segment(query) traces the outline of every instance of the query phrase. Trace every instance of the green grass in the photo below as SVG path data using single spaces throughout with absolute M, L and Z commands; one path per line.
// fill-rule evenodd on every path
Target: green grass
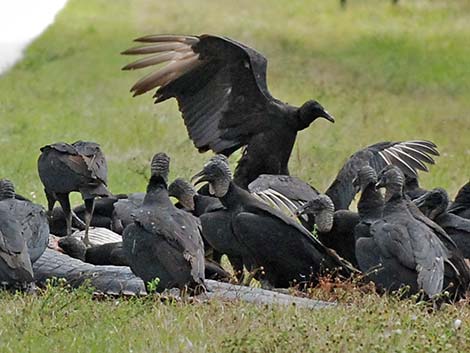
M 110 299 L 102 301 L 93 301 L 89 290 L 81 289 L 70 293 L 61 287 L 50 287 L 38 297 L 32 295 L 0 293 L 0 352 L 187 352 L 342 352 L 429 352 L 433 351 L 462 352 L 467 351 L 470 344 L 470 312 L 464 304 L 456 306 L 444 306 L 437 312 L 429 311 L 427 306 L 409 301 L 400 301 L 390 297 L 379 297 L 374 294 L 347 296 L 353 304 L 339 306 L 334 309 L 307 310 L 292 306 L 284 308 L 251 305 L 244 303 L 201 302 L 193 303 L 173 301 L 162 302 L 154 297 L 143 299 Z M 455 320 L 462 320 L 461 328 L 456 328 Z
M 442 155 L 430 172 L 421 176 L 425 187 L 443 186 L 453 194 L 469 178 L 470 94 L 470 4 L 466 1 L 400 1 L 400 6 L 392 6 L 389 1 L 350 1 L 347 10 L 340 10 L 338 1 L 308 0 L 294 2 L 285 0 L 236 1 L 85 1 L 71 0 L 52 26 L 27 49 L 24 59 L 0 79 L 0 177 L 9 177 L 15 182 L 19 193 L 35 196 L 43 204 L 45 200 L 36 170 L 36 162 L 41 145 L 61 140 L 72 142 L 77 139 L 94 140 L 101 143 L 108 159 L 110 188 L 114 193 L 144 191 L 149 160 L 156 151 L 165 151 L 172 156 L 172 177 L 193 175 L 210 156 L 197 153 L 188 137 L 174 101 L 153 106 L 150 95 L 132 99 L 128 90 L 141 73 L 123 72 L 119 69 L 130 60 L 118 53 L 132 45 L 131 39 L 147 33 L 215 33 L 230 36 L 255 47 L 269 58 L 268 76 L 270 91 L 275 96 L 294 105 L 315 97 L 337 118 L 336 125 L 320 120 L 300 135 L 291 160 L 290 170 L 323 191 L 331 182 L 345 159 L 359 148 L 381 140 L 430 139 L 438 144 Z M 368 295 L 354 297 L 351 304 L 316 312 L 290 308 L 267 308 L 241 304 L 164 304 L 150 300 L 111 301 L 95 302 L 81 292 L 71 294 L 54 292 L 43 297 L 0 294 L 0 351 L 59 351 L 68 350 L 97 352 L 192 351 L 251 351 L 353 351 L 356 347 L 360 351 L 430 351 L 429 344 L 437 350 L 468 351 L 470 312 L 466 306 L 448 307 L 430 315 L 421 305 Z M 451 325 L 457 317 L 463 321 L 462 330 L 454 332 Z

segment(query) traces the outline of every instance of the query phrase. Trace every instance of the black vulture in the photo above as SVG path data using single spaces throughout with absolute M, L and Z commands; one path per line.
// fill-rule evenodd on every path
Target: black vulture
M 169 198 L 167 186 L 170 159 L 165 153 L 157 153 L 153 158 L 151 164 L 151 176 L 147 187 L 147 191 L 141 207 L 134 212 L 134 223 L 126 227 L 123 233 L 123 247 L 133 272 L 140 277 L 147 283 L 158 278 L 157 291 L 175 287 L 182 289 L 188 287 L 193 289 L 204 284 L 204 252 L 203 243 L 200 233 L 200 224 L 197 218 L 186 212 L 175 207 Z
M 336 210 L 347 210 L 357 192 L 353 184 L 359 170 L 365 166 L 371 166 L 377 173 L 387 165 L 396 165 L 401 168 L 404 173 L 416 179 L 418 170 L 429 171 L 425 163 L 434 164 L 433 155 L 439 155 L 435 145 L 428 141 L 414 140 L 401 142 L 380 142 L 369 146 L 355 153 L 347 160 L 326 192 L 333 202 Z M 279 176 L 262 176 L 249 185 L 249 190 L 255 192 L 261 199 L 267 199 L 277 208 L 284 209 L 296 205 L 287 213 L 292 213 L 303 204 L 318 195 L 318 191 L 306 183 L 297 178 L 278 175 Z M 313 229 L 314 220 L 311 216 L 301 221 L 309 230 Z
M 369 165 L 378 173 L 387 165 L 395 165 L 399 167 L 405 175 L 417 177 L 417 170 L 428 171 L 428 168 L 425 163 L 434 164 L 433 156 L 439 155 L 435 144 L 429 141 L 417 140 L 397 142 L 380 142 L 369 146 L 353 154 L 347 161 L 341 169 L 334 180 L 325 193 L 333 200 L 336 210 L 343 209 L 348 209 L 350 204 L 357 192 L 353 185 L 353 181 L 356 176 L 358 171 L 363 167 Z
M 370 227 L 371 238 L 359 238 L 356 244 L 359 253 L 366 253 L 370 255 L 364 258 L 358 257 L 358 261 L 361 268 L 377 284 L 387 290 L 397 290 L 401 287 L 407 285 L 410 289 L 409 294 L 415 293 L 422 289 L 429 298 L 433 298 L 444 290 L 447 289 L 458 294 L 467 289 L 468 268 L 464 263 L 453 261 L 453 256 L 440 239 L 433 228 L 415 218 L 403 193 L 404 175 L 402 171 L 395 166 L 387 166 L 380 172 L 377 186 L 386 188 L 384 209 L 382 218 L 374 222 Z
M 359 222 L 359 215 L 355 212 L 347 210 L 339 210 L 335 212 L 334 205 L 331 199 L 326 194 L 320 194 L 300 207 L 297 211 L 296 215 L 310 214 L 315 223 L 315 230 L 320 241 L 326 246 L 336 251 L 338 255 L 345 259 L 355 266 L 357 266 L 355 254 L 355 245 L 354 228 Z
M 219 199 L 224 206 L 223 217 L 220 212 L 202 214 L 201 219 L 206 218 L 208 223 L 218 223 L 222 226 L 233 230 L 228 234 L 222 231 L 224 238 L 222 244 L 242 257 L 247 268 L 251 270 L 261 269 L 259 279 L 265 284 L 276 287 L 287 287 L 295 283 L 316 283 L 322 270 L 348 266 L 347 262 L 341 259 L 333 252 L 327 248 L 296 221 L 253 197 L 250 193 L 237 185 L 232 181 L 230 169 L 226 157 L 222 155 L 216 155 L 204 166 L 203 170 L 194 176 L 195 183 L 208 182 L 210 192 Z M 212 246 L 217 249 L 220 239 L 207 238 Z
M 143 201 L 145 197 L 145 193 L 139 192 L 127 194 L 127 198 L 119 199 L 114 205 L 113 214 L 112 212 L 111 230 L 119 234 L 121 234 L 128 225 L 133 224 L 133 219 L 132 214 L 138 209 L 142 206 Z
M 449 207 L 448 212 L 455 214 L 466 219 L 470 219 L 470 180 L 459 190 L 452 205 Z
M 33 273 L 31 261 L 28 252 L 27 246 L 22 234 L 22 225 L 16 219 L 15 215 L 11 208 L 9 201 L 15 197 L 14 189 L 9 184 L 3 183 L 0 187 L 0 284 L 5 284 L 14 286 L 27 284 L 33 281 Z
M 181 178 L 176 178 L 170 185 L 168 189 L 170 196 L 176 198 L 183 207 L 197 217 L 199 217 L 205 213 L 214 211 L 225 208 L 222 204 L 216 197 L 199 194 L 191 183 Z
M 453 240 L 465 258 L 470 259 L 470 220 L 458 216 L 447 211 L 449 200 L 448 194 L 443 188 L 435 188 L 414 201 L 422 213 L 440 226 Z
M 64 253 L 74 258 L 82 260 L 84 262 L 97 265 L 129 266 L 129 261 L 123 250 L 122 242 L 115 242 L 102 244 L 90 247 L 86 247 L 84 243 L 78 238 L 73 236 L 61 237 L 53 249 L 63 253 Z M 220 265 L 211 260 L 206 258 L 205 261 L 205 279 L 222 280 L 229 280 L 230 274 L 223 269 Z
M 21 235 L 26 243 L 31 263 L 33 264 L 43 253 L 47 246 L 49 238 L 49 227 L 46 213 L 43 207 L 30 201 L 16 199 L 14 193 L 14 185 L 10 180 L 4 179 L 0 181 L 0 199 L 4 205 L 9 207 L 10 212 L 14 218 L 21 225 Z
M 357 207 L 359 218 L 359 222 L 354 229 L 354 236 L 357 242 L 359 238 L 371 238 L 370 227 L 373 223 L 382 217 L 384 204 L 383 197 L 379 190 L 376 189 L 377 178 L 377 174 L 373 168 L 369 166 L 365 166 L 360 169 L 357 177 L 353 182 L 357 190 L 361 192 L 361 195 L 358 202 Z M 356 260 L 360 257 L 363 258 L 370 255 L 366 253 L 358 253 L 357 248 L 356 249 Z
M 123 194 L 109 195 L 108 197 L 96 199 L 95 202 L 93 214 L 91 219 L 90 226 L 111 229 L 113 217 L 114 205 L 118 200 L 127 199 L 127 195 Z M 54 207 L 49 217 L 50 233 L 59 236 L 66 236 L 67 234 L 66 217 L 61 207 Z M 76 218 L 72 218 L 72 227 L 82 230 L 85 230 L 85 224 L 80 222 L 79 220 L 85 219 L 86 206 L 82 204 L 73 208 L 72 212 L 75 214 Z
M 272 97 L 267 88 L 266 75 L 267 61 L 265 57 L 250 47 L 226 37 L 205 34 L 198 36 L 170 35 L 152 35 L 141 37 L 134 41 L 147 44 L 126 50 L 122 54 L 138 55 L 143 54 L 154 54 L 124 66 L 124 70 L 138 69 L 168 62 L 165 66 L 139 80 L 130 90 L 136 96 L 158 87 L 154 96 L 156 104 L 175 96 L 190 137 L 201 153 L 209 150 L 228 156 L 241 147 L 246 147 L 235 171 L 234 180 L 240 187 L 247 188 L 248 184 L 262 174 L 289 174 L 288 163 L 298 131 L 305 129 L 316 119 L 322 117 L 334 123 L 334 119 L 317 101 L 309 100 L 300 107 L 291 106 Z
M 191 210 L 191 213 L 200 219 L 202 228 L 202 234 L 204 242 L 206 258 L 206 266 L 208 260 L 213 260 L 215 263 L 220 264 L 222 255 L 226 254 L 231 264 L 236 278 L 240 283 L 244 280 L 243 261 L 242 256 L 235 250 L 230 247 L 233 238 L 232 231 L 226 210 L 218 198 L 198 193 L 193 185 L 181 178 L 177 178 L 169 185 L 169 195 L 178 199 L 179 203 L 187 210 Z M 218 247 L 214 248 L 208 238 Z M 208 216 L 202 216 L 207 213 L 212 213 Z M 207 275 L 207 265 L 206 268 L 206 278 L 210 278 Z
M 48 145 L 41 148 L 41 154 L 38 160 L 38 169 L 40 178 L 45 188 L 45 192 L 48 202 L 48 209 L 50 214 L 52 212 L 55 202 L 59 202 L 66 216 L 66 221 L 67 235 L 71 235 L 72 225 L 72 215 L 69 198 L 69 193 L 75 191 L 80 192 L 85 204 L 85 237 L 84 241 L 88 246 L 88 231 L 92 216 L 94 207 L 94 200 L 96 196 L 109 196 L 110 194 L 106 188 L 107 178 L 107 164 L 103 153 L 99 145 L 93 142 L 78 141 L 72 144 L 61 142 Z
M 122 242 L 107 243 L 99 245 L 88 247 L 78 238 L 71 236 L 67 236 L 59 239 L 57 245 L 57 250 L 67 254 L 72 257 L 76 258 L 88 263 L 96 265 L 106 265 L 125 266 L 129 266 L 129 262 L 123 250 Z

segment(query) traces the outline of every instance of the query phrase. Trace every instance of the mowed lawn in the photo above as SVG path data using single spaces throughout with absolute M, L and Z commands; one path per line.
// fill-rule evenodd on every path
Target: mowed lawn
M 190 177 L 211 155 L 198 153 L 189 139 L 174 100 L 154 106 L 150 94 L 133 99 L 128 89 L 144 72 L 123 72 L 119 69 L 133 59 L 118 54 L 132 45 L 131 39 L 149 33 L 218 34 L 232 37 L 256 48 L 269 59 L 268 82 L 272 94 L 282 100 L 299 105 L 311 97 L 319 100 L 336 118 L 335 125 L 321 119 L 300 135 L 291 159 L 290 171 L 324 191 L 349 155 L 360 148 L 382 140 L 428 139 L 438 144 L 441 155 L 428 174 L 422 173 L 422 184 L 428 188 L 439 186 L 447 188 L 452 196 L 470 177 L 470 5 L 467 1 L 401 1 L 398 6 L 375 0 L 349 1 L 347 9 L 341 9 L 338 1 L 311 0 L 299 1 L 224 1 L 97 1 L 71 0 L 59 15 L 55 23 L 28 48 L 22 61 L 0 78 L 0 176 L 12 179 L 20 193 L 44 204 L 45 199 L 35 166 L 40 146 L 57 141 L 93 140 L 101 144 L 108 160 L 110 190 L 116 193 L 145 190 L 149 162 L 154 152 L 165 151 L 172 157 L 172 177 Z M 259 307 L 240 303 L 161 303 L 154 299 L 93 301 L 86 291 L 67 293 L 59 289 L 52 289 L 40 296 L 0 294 L 0 352 L 36 351 L 125 352 L 192 352 L 351 351 L 378 352 L 447 350 L 464 351 L 470 348 L 470 311 L 466 305 L 446 306 L 438 312 L 429 312 L 424 305 L 347 291 L 332 295 L 340 300 L 337 308 L 313 311 L 290 308 Z M 458 331 L 453 325 L 456 319 L 463 321 Z M 238 154 L 230 158 L 235 166 Z

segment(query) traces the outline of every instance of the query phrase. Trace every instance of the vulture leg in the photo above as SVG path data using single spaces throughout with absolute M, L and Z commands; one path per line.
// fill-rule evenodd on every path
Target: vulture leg
M 69 194 L 67 193 L 56 193 L 56 197 L 60 204 L 64 213 L 66 222 L 66 236 L 70 236 L 72 232 L 72 215 L 70 203 L 69 198 Z M 48 208 L 49 206 L 50 208 L 50 202 L 49 204 Z
M 81 230 L 84 230 L 85 228 L 85 222 L 75 213 L 73 209 L 71 211 L 72 217 L 72 221 L 73 221 L 72 225 L 77 228 Z
M 88 248 L 91 244 L 90 244 L 88 235 L 90 224 L 91 222 L 94 209 L 94 198 L 84 199 L 85 207 L 85 235 L 83 241 Z
M 49 214 L 51 213 L 54 207 L 55 203 L 57 199 L 56 198 L 55 193 L 47 191 L 49 190 L 44 189 L 45 192 L 48 204 L 48 210 Z

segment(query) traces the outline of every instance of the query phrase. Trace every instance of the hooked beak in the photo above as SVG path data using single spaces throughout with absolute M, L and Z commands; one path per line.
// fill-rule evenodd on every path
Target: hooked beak
M 423 206 L 424 206 L 428 194 L 426 193 L 412 201 L 414 202 L 413 203 L 419 208 Z
M 204 169 L 196 174 L 191 178 L 191 183 L 193 183 L 195 185 L 199 184 L 203 182 L 209 181 L 208 179 L 207 181 L 207 176 L 205 174 Z
M 334 117 L 326 110 L 324 110 L 322 116 L 324 118 L 332 123 L 336 122 L 335 121 Z

